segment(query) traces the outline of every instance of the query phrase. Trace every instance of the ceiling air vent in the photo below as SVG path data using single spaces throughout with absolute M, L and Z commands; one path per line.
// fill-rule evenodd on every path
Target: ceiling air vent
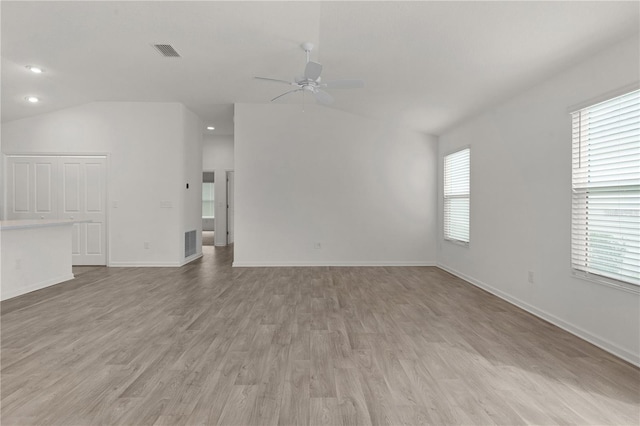
M 181 57 L 178 53 L 171 45 L 167 44 L 155 44 L 153 45 L 163 56 L 168 57 Z

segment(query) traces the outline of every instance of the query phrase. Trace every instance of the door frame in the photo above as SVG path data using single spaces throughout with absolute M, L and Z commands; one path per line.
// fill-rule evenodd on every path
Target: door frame
M 203 176 L 205 172 L 206 173 L 213 173 L 214 175 L 214 207 L 213 205 L 214 213 L 214 231 L 213 231 L 215 234 L 216 222 L 216 212 L 217 194 L 215 186 L 215 181 L 217 177 L 218 172 L 214 169 L 203 169 Z M 214 240 L 214 244 L 215 246 L 215 242 Z
M 232 192 L 233 190 L 233 212 L 235 213 L 235 170 L 225 170 L 225 181 L 226 191 L 225 189 L 226 197 L 226 210 L 225 208 L 226 216 L 226 232 L 225 237 L 226 245 L 233 244 L 235 241 L 235 236 L 233 242 L 229 243 L 229 234 L 230 236 L 229 228 L 230 230 L 229 223 L 229 205 L 230 207 L 229 199 L 230 201 L 229 194 L 229 174 L 233 173 L 234 178 L 233 187 Z M 235 220 L 234 222 L 233 231 L 235 235 Z
M 110 173 L 110 153 L 106 152 L 43 152 L 39 151 L 33 152 L 27 152 L 11 151 L 2 153 L 2 176 L 3 182 L 7 183 L 8 163 L 8 157 L 105 157 L 105 251 L 105 263 L 107 267 L 111 266 L 110 261 L 111 257 L 110 248 L 110 205 L 109 177 Z M 2 217 L 6 218 L 8 214 L 7 205 L 7 197 L 8 189 L 6 183 L 2 189 Z

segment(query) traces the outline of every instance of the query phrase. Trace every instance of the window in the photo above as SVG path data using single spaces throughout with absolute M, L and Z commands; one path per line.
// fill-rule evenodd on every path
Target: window
M 635 91 L 577 111 L 572 114 L 572 269 L 579 274 L 603 277 L 640 286 L 640 91 Z
M 470 149 L 467 148 L 453 153 L 444 157 L 444 238 L 450 240 L 469 244 L 469 238 L 470 180 Z
M 203 172 L 202 197 L 202 218 L 207 219 L 211 219 L 215 217 L 214 210 L 215 205 L 214 202 L 214 172 Z

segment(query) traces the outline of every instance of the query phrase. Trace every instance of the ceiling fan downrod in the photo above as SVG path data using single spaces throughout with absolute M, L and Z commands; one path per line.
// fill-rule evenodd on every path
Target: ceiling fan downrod
M 306 55 L 306 63 L 309 63 L 310 59 L 310 52 L 313 50 L 314 44 L 309 42 L 306 42 L 301 44 L 301 48 L 305 51 Z

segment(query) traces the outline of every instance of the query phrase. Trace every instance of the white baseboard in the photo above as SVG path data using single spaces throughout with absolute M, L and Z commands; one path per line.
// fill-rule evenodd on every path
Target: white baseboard
M 520 300 L 483 282 L 442 264 L 438 263 L 437 266 L 442 269 L 518 307 L 590 343 L 632 364 L 640 367 L 640 355 L 622 348 L 606 339 L 591 333 L 556 316 Z
M 361 267 L 365 266 L 370 267 L 393 266 L 436 266 L 436 262 L 431 261 L 427 262 L 421 261 L 240 261 L 242 262 L 234 261 L 232 266 L 235 267 L 320 267 L 324 266 L 341 267 Z
M 110 262 L 108 266 L 111 267 L 154 267 L 158 268 L 165 267 L 170 267 L 174 268 L 183 266 L 203 256 L 202 252 L 197 254 L 193 255 L 181 262 L 164 262 L 160 261 L 156 262 L 134 261 L 122 261 Z
M 202 257 L 203 256 L 202 252 L 200 252 L 185 259 L 180 266 L 183 266 L 193 261 Z
M 15 297 L 58 284 L 64 282 L 74 279 L 74 275 L 73 273 L 67 274 L 36 283 L 35 283 L 23 288 L 15 289 L 9 290 L 11 291 L 0 290 L 0 300 L 4 301 Z
M 117 261 L 115 262 L 110 262 L 108 266 L 111 267 L 157 267 L 155 268 L 164 267 L 179 267 L 183 264 L 179 262 L 155 262 L 133 261 Z

